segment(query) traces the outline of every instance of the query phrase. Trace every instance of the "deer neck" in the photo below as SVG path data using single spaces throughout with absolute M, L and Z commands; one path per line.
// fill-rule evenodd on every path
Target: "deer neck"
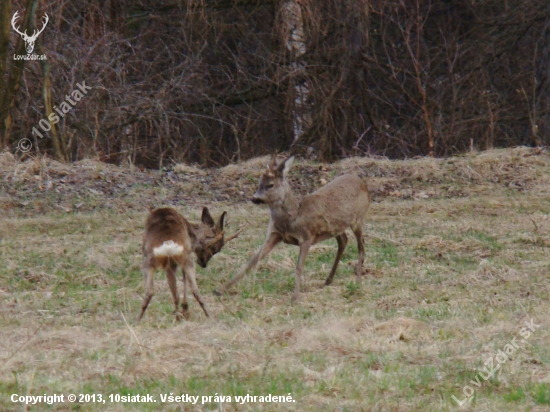
M 289 223 L 296 219 L 297 214 L 300 201 L 299 197 L 295 194 L 288 185 L 281 199 L 274 202 L 270 205 L 271 216 L 274 222 L 284 222 Z
M 199 243 L 197 238 L 196 231 L 198 230 L 199 224 L 195 224 L 193 223 L 187 222 L 186 229 L 187 227 L 187 232 L 191 240 L 192 247 L 193 251 L 197 250 Z

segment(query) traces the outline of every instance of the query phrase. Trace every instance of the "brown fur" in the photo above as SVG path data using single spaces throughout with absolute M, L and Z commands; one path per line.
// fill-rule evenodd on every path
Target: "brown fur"
M 182 267 L 184 291 L 181 315 L 188 317 L 187 288 L 187 280 L 189 282 L 193 295 L 202 308 L 206 316 L 209 316 L 202 297 L 199 292 L 195 276 L 194 253 L 200 266 L 205 267 L 212 256 L 220 251 L 224 244 L 224 233 L 223 228 L 226 212 L 222 213 L 217 224 L 215 224 L 206 206 L 202 213 L 201 223 L 195 224 L 189 222 L 173 208 L 163 208 L 152 211 L 147 219 L 145 232 L 143 236 L 143 259 L 142 270 L 144 277 L 145 295 L 138 321 L 141 319 L 154 293 L 153 289 L 154 273 L 157 268 L 163 268 L 166 272 L 167 279 L 173 298 L 176 316 L 181 317 L 178 311 L 179 297 L 177 289 L 176 272 L 178 267 Z M 155 256 L 155 249 L 170 241 L 174 242 L 177 248 L 181 247 L 181 253 L 172 254 L 161 256 Z
M 364 248 L 362 234 L 363 222 L 370 203 L 370 197 L 365 179 L 355 175 L 347 174 L 339 177 L 315 192 L 300 199 L 293 192 L 288 183 L 286 176 L 293 162 L 292 156 L 276 166 L 274 160 L 268 165 L 268 169 L 261 177 L 258 188 L 252 200 L 255 203 L 266 203 L 270 208 L 271 216 L 267 238 L 261 248 L 250 260 L 237 276 L 215 293 L 221 294 L 239 280 L 276 246 L 280 242 L 300 246 L 300 252 L 296 270 L 296 280 L 293 301 L 298 300 L 302 270 L 310 247 L 318 242 L 335 237 L 338 243 L 338 249 L 333 266 L 324 284 L 329 285 L 332 281 L 340 259 L 347 243 L 346 229 L 350 227 L 357 240 L 359 256 L 358 264 L 356 268 L 356 280 L 360 283 L 364 254 Z

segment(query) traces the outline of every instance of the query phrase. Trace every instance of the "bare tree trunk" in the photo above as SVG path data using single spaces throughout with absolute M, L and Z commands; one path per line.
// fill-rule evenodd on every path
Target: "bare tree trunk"
M 3 140 L 3 145 L 8 147 L 12 121 L 10 112 L 15 103 L 15 98 L 20 87 L 21 79 L 25 60 L 16 60 L 9 74 L 8 81 L 3 94 L 3 98 L 0 104 L 0 140 Z M 26 4 L 25 17 L 23 23 L 23 33 L 27 30 L 31 32 L 31 23 L 33 14 L 38 0 L 27 0 Z M 16 50 L 16 54 L 25 54 L 25 43 L 19 38 Z M 5 26 L 1 28 L 5 30 Z
M 8 146 L 8 140 L 5 128 L 4 105 L 4 99 L 8 92 L 8 83 L 6 83 L 7 60 L 8 56 L 9 46 L 10 20 L 11 0 L 3 0 L 0 5 L 0 95 L 4 96 L 4 98 L 0 100 L 0 152 L 3 148 Z
M 68 159 L 65 140 L 63 134 L 58 132 L 56 124 L 49 118 L 52 112 L 54 116 L 57 116 L 53 110 L 52 97 L 52 90 L 50 72 L 51 67 L 49 62 L 43 59 L 42 64 L 43 73 L 44 77 L 42 91 L 44 102 L 44 107 L 46 118 L 49 122 L 51 127 L 50 131 L 55 158 L 60 161 L 67 161 Z M 44 46 L 40 41 L 36 43 L 38 54 L 45 54 Z M 32 14 L 35 15 L 35 11 L 33 6 Z M 31 23 L 35 20 L 31 19 Z
M 301 4 L 296 0 L 289 0 L 284 3 L 282 13 L 284 21 L 284 27 L 286 38 L 285 40 L 287 48 L 291 53 L 292 57 L 292 61 L 290 65 L 294 84 L 294 88 L 293 129 L 294 134 L 293 139 L 293 144 L 302 136 L 309 127 L 311 123 L 311 106 L 308 101 L 308 97 L 310 92 L 306 79 L 306 75 L 305 62 L 303 57 L 306 52 L 305 36 L 304 31 Z
M 540 146 L 541 142 L 540 136 L 546 136 L 550 135 L 550 5 L 547 9 L 547 14 L 545 27 L 540 39 L 539 54 L 538 60 L 536 64 L 534 95 L 535 104 L 533 108 L 533 123 L 532 127 L 533 133 L 533 138 L 535 145 Z
M 53 110 L 51 88 L 50 65 L 47 61 L 43 61 L 42 64 L 44 77 L 43 88 L 43 93 L 45 114 L 50 124 L 51 128 L 52 143 L 54 150 L 54 157 L 60 161 L 66 161 L 68 160 L 65 140 L 62 135 L 63 134 L 58 133 L 56 125 L 50 118 L 51 113 L 55 114 Z M 40 54 L 43 54 L 43 47 L 40 45 L 38 49 Z

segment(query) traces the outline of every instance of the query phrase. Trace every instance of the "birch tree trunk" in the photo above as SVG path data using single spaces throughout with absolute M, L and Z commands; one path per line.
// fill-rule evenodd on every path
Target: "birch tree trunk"
M 299 139 L 311 125 L 311 105 L 308 99 L 310 92 L 306 77 L 306 66 L 304 56 L 306 52 L 306 47 L 303 21 L 302 14 L 302 7 L 297 0 L 287 0 L 282 7 L 282 13 L 284 24 L 286 48 L 291 52 L 291 62 L 290 66 L 292 73 L 292 79 L 294 90 L 293 125 L 293 144 Z

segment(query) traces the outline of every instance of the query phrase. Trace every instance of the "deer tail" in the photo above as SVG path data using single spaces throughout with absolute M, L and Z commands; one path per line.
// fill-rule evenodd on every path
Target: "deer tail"
M 183 251 L 183 246 L 177 243 L 172 240 L 167 240 L 160 246 L 153 248 L 153 255 L 156 257 L 170 257 L 174 256 L 181 255 Z

